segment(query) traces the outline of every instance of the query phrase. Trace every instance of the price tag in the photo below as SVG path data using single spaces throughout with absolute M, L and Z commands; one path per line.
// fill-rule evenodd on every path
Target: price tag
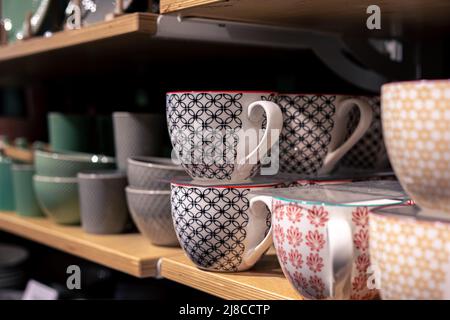
M 30 280 L 27 284 L 25 291 L 23 295 L 22 300 L 57 300 L 58 296 L 58 292 L 54 289 L 34 280 Z

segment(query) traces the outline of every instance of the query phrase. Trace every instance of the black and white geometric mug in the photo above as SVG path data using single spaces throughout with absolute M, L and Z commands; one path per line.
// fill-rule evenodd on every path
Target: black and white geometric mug
M 283 114 L 283 127 L 280 137 L 280 171 L 286 173 L 294 173 L 306 175 L 326 174 L 333 170 L 340 159 L 358 142 L 368 129 L 372 121 L 372 109 L 366 100 L 350 96 L 331 94 L 280 94 L 277 99 Z M 352 134 L 346 140 L 348 117 L 354 106 L 358 107 L 361 115 L 358 124 Z
M 209 183 L 214 182 L 231 183 L 242 182 L 256 175 L 260 167 L 260 161 L 278 141 L 283 122 L 280 107 L 273 102 L 276 98 L 276 94 L 272 92 L 213 91 L 173 92 L 167 93 L 166 110 L 170 137 L 176 155 L 187 172 L 193 179 Z
M 259 260 L 272 244 L 272 237 L 270 236 L 271 216 L 267 208 L 259 209 L 257 215 L 249 209 L 250 195 L 251 190 L 261 190 L 265 188 L 272 188 L 279 185 L 279 183 L 258 184 L 254 183 L 249 185 L 241 184 L 218 186 L 204 186 L 181 182 L 173 182 L 172 187 L 171 198 L 172 216 L 176 233 L 181 246 L 186 254 L 197 267 L 210 271 L 229 272 L 243 271 L 249 269 Z

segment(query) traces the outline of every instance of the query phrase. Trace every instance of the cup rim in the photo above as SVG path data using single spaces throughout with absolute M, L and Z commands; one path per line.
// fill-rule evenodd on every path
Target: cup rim
M 15 171 L 24 170 L 28 170 L 33 171 L 35 170 L 35 166 L 32 164 L 13 164 L 11 168 Z
M 220 183 L 214 184 L 210 184 L 204 185 L 198 182 L 194 181 L 188 182 L 190 181 L 181 181 L 177 182 L 173 180 L 171 182 L 171 186 L 191 188 L 203 188 L 226 189 L 249 189 L 268 188 L 272 188 L 283 184 L 285 182 L 281 181 L 266 182 L 268 183 L 260 182 L 239 183 L 221 184 Z
M 278 92 L 277 91 L 257 90 L 240 90 L 242 91 L 236 90 L 175 90 L 177 91 L 172 91 L 166 92 L 166 95 L 172 94 L 189 93 L 197 93 L 195 94 L 202 93 L 241 93 L 254 94 L 263 93 L 278 94 Z
M 155 117 L 153 116 L 160 117 L 164 117 L 164 115 L 160 113 L 156 113 L 140 112 L 131 112 L 121 111 L 117 111 L 112 113 L 112 117 L 114 118 L 125 117 L 134 116 L 138 116 Z
M 171 194 L 171 190 L 152 190 L 140 189 L 129 186 L 128 185 L 125 189 L 126 193 L 149 195 L 169 195 Z
M 123 171 L 111 169 L 112 170 L 86 170 L 78 172 L 77 177 L 79 179 L 88 179 L 92 180 L 109 179 L 126 179 L 127 176 Z
M 393 85 L 406 84 L 427 84 L 444 83 L 448 83 L 450 86 L 450 79 L 420 79 L 416 80 L 412 80 L 400 81 L 395 81 L 383 84 L 381 88 L 386 87 Z
M 175 165 L 171 159 L 172 158 L 157 157 L 135 156 L 127 158 L 127 161 L 129 165 L 133 165 L 143 167 L 169 170 L 184 171 L 184 168 L 180 165 Z M 172 164 L 169 163 L 169 159 L 170 160 Z M 163 162 L 167 162 L 166 164 Z
M 278 93 L 278 96 L 309 96 L 313 95 L 322 96 L 337 96 L 354 97 L 358 97 L 373 98 L 380 97 L 380 95 L 374 94 L 353 94 L 337 93 L 333 93 L 313 92 L 309 92 L 305 93 L 297 92 L 298 93 L 292 92 L 287 92 L 285 93 L 282 92 Z
M 59 183 L 70 183 L 77 184 L 78 182 L 78 178 L 74 177 L 54 177 L 48 176 L 34 175 L 33 178 L 34 181 L 42 182 Z
M 115 163 L 115 158 L 104 155 L 99 154 L 81 153 L 70 153 L 50 151 L 39 150 L 35 150 L 35 154 L 40 157 L 49 158 L 58 160 L 71 161 L 77 161 L 90 162 L 107 164 L 110 163 L 112 164 Z M 98 157 L 99 161 L 92 161 L 92 157 Z

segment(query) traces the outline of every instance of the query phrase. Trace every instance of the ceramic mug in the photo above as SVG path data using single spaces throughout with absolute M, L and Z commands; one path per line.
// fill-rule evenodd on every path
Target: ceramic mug
M 278 136 L 282 126 L 282 116 L 279 106 L 270 100 L 275 100 L 276 93 L 266 92 L 219 91 L 192 91 L 190 92 L 167 92 L 167 118 L 171 140 L 176 155 L 185 169 L 192 178 L 198 181 L 227 183 L 244 181 L 256 175 L 260 166 L 259 161 L 278 140 Z
M 331 172 L 339 161 L 364 135 L 370 126 L 372 119 L 372 109 L 365 99 L 343 95 L 325 94 L 280 94 L 277 100 L 283 113 L 283 129 L 280 136 L 280 172 L 308 175 L 325 174 Z M 347 119 L 349 114 L 355 106 L 360 110 L 361 117 L 357 126 L 352 135 L 345 140 Z
M 12 174 L 12 161 L 9 157 L 5 156 L 2 150 L 0 150 L 0 189 L 1 187 L 0 196 L 0 210 L 7 211 L 15 211 L 15 205 L 13 185 Z
M 81 115 L 71 115 L 53 112 L 48 114 L 49 139 L 51 147 L 53 151 L 68 151 L 87 152 L 92 151 L 92 142 L 91 133 L 94 125 L 92 117 Z
M 450 300 L 450 220 L 448 216 L 442 217 L 433 217 L 427 216 L 427 212 L 421 210 L 416 206 L 397 206 L 375 210 L 370 213 L 370 255 L 374 271 L 378 273 L 377 277 L 380 294 L 382 299 L 412 299 L 416 300 L 420 299 L 431 300 L 443 299 Z
M 377 290 L 369 286 L 369 274 L 367 269 L 370 265 L 369 252 L 369 230 L 368 221 L 369 207 L 402 203 L 403 200 L 391 200 L 374 194 L 370 195 L 361 195 L 353 191 L 347 192 L 337 189 L 333 190 L 334 186 L 311 186 L 306 189 L 292 188 L 273 191 L 255 195 L 250 201 L 250 209 L 257 214 L 261 210 L 270 209 L 272 216 L 272 227 L 273 239 L 279 262 L 286 277 L 301 295 L 307 298 L 318 299 L 371 299 L 377 296 Z M 339 201 L 345 199 L 350 201 Z
M 17 214 L 23 216 L 43 216 L 43 213 L 40 208 L 37 200 L 33 185 L 33 177 L 35 170 L 33 165 L 21 164 L 16 164 L 12 166 L 12 174 L 14 191 L 15 201 L 15 209 Z
M 380 170 L 389 169 L 390 165 L 383 137 L 381 119 L 381 114 L 380 97 L 378 96 L 358 97 L 366 100 L 371 107 L 373 112 L 373 117 L 369 128 L 362 138 L 356 143 L 340 161 L 340 165 L 344 168 L 350 170 L 358 169 L 361 170 Z M 349 115 L 349 119 L 347 125 L 347 138 L 351 136 L 355 130 L 358 124 L 360 118 L 360 114 L 358 108 L 354 107 Z
M 190 183 L 173 182 L 171 194 L 172 214 L 173 221 L 179 242 L 184 251 L 193 263 L 199 268 L 212 271 L 229 272 L 243 271 L 249 269 L 256 263 L 272 244 L 272 238 L 268 233 L 270 226 L 270 214 L 269 210 L 259 211 L 257 215 L 249 208 L 250 190 L 274 187 L 273 183 L 266 184 L 232 185 L 208 187 Z
M 382 86 L 382 119 L 385 141 L 390 161 L 397 176 L 402 185 L 414 201 L 423 209 L 431 211 L 443 211 L 450 214 L 450 89 L 450 80 L 443 80 L 427 81 L 420 81 L 402 82 L 387 84 Z

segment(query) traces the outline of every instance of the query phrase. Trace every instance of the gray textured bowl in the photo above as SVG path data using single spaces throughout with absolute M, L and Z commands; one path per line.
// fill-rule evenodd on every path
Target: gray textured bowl
M 140 232 L 154 245 L 167 246 L 180 246 L 174 229 L 171 215 L 170 190 L 141 190 L 127 187 L 126 192 L 128 205 L 132 218 Z
M 80 224 L 80 216 L 78 186 L 77 178 L 36 176 L 33 177 L 35 191 L 38 202 L 43 212 L 55 222 L 61 224 Z
M 61 153 L 36 150 L 35 153 L 35 160 L 36 174 L 40 176 L 57 177 L 76 177 L 78 172 L 89 170 L 111 169 L 115 168 L 115 162 L 114 158 L 109 157 L 102 155 L 83 153 Z
M 180 176 L 184 176 L 188 177 L 184 170 L 181 166 L 174 164 L 170 158 L 146 157 L 133 157 L 128 159 L 128 169 L 127 167 L 128 180 L 130 187 L 149 190 L 170 190 L 170 181 L 175 177 Z
M 125 173 L 111 170 L 102 170 L 104 171 L 82 172 L 78 174 L 81 216 L 81 221 L 83 230 L 88 233 L 101 234 L 115 234 L 123 232 L 127 226 L 129 215 L 126 201 L 125 190 L 127 183 L 127 179 Z

